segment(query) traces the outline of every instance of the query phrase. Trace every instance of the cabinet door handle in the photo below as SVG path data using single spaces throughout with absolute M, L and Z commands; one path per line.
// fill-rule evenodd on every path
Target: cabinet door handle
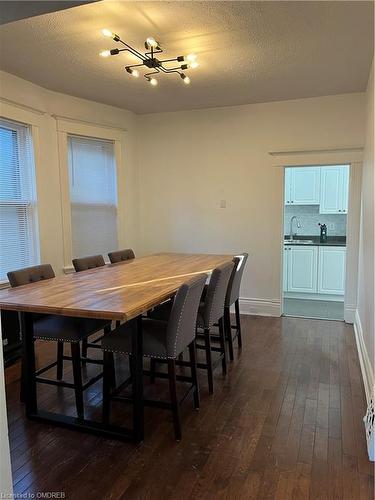
M 291 203 L 294 203 L 292 200 Z

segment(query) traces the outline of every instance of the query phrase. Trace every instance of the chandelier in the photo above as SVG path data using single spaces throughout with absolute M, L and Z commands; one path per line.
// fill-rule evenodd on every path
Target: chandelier
M 186 56 L 181 55 L 171 59 L 160 59 L 154 55 L 164 52 L 158 41 L 151 37 L 147 38 L 144 45 L 147 51 L 143 54 L 121 40 L 120 36 L 107 29 L 103 29 L 102 34 L 107 37 L 112 39 L 116 42 L 122 44 L 123 48 L 116 48 L 100 52 L 100 56 L 105 57 L 114 56 L 124 51 L 128 51 L 142 61 L 142 63 L 125 66 L 126 72 L 130 75 L 137 78 L 140 74 L 137 68 L 144 67 L 153 70 L 143 75 L 152 86 L 158 85 L 158 79 L 154 77 L 161 73 L 171 74 L 174 73 L 178 74 L 185 84 L 190 84 L 190 78 L 183 72 L 189 69 L 198 67 L 197 59 L 195 54 L 190 54 Z

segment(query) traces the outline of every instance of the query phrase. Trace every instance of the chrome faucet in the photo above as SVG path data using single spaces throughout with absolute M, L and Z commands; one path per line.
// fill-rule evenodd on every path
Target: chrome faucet
M 297 232 L 293 233 L 293 223 L 295 219 L 297 222 L 297 228 L 301 228 L 301 224 L 297 216 L 296 217 L 295 215 L 291 217 L 290 222 L 290 240 L 293 240 L 294 236 L 298 235 L 297 234 Z

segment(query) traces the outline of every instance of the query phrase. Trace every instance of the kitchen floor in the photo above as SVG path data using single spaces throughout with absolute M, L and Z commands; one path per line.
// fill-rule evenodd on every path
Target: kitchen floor
M 313 318 L 333 320 L 344 320 L 344 302 L 333 301 L 315 300 L 285 298 L 283 312 L 285 316 Z

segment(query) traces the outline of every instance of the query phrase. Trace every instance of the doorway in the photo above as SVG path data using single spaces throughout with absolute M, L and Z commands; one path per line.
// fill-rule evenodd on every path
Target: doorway
M 327 165 L 292 167 L 285 167 L 284 215 L 283 248 L 283 316 L 289 316 L 344 321 L 347 227 L 350 165 L 346 164 L 341 165 Z

